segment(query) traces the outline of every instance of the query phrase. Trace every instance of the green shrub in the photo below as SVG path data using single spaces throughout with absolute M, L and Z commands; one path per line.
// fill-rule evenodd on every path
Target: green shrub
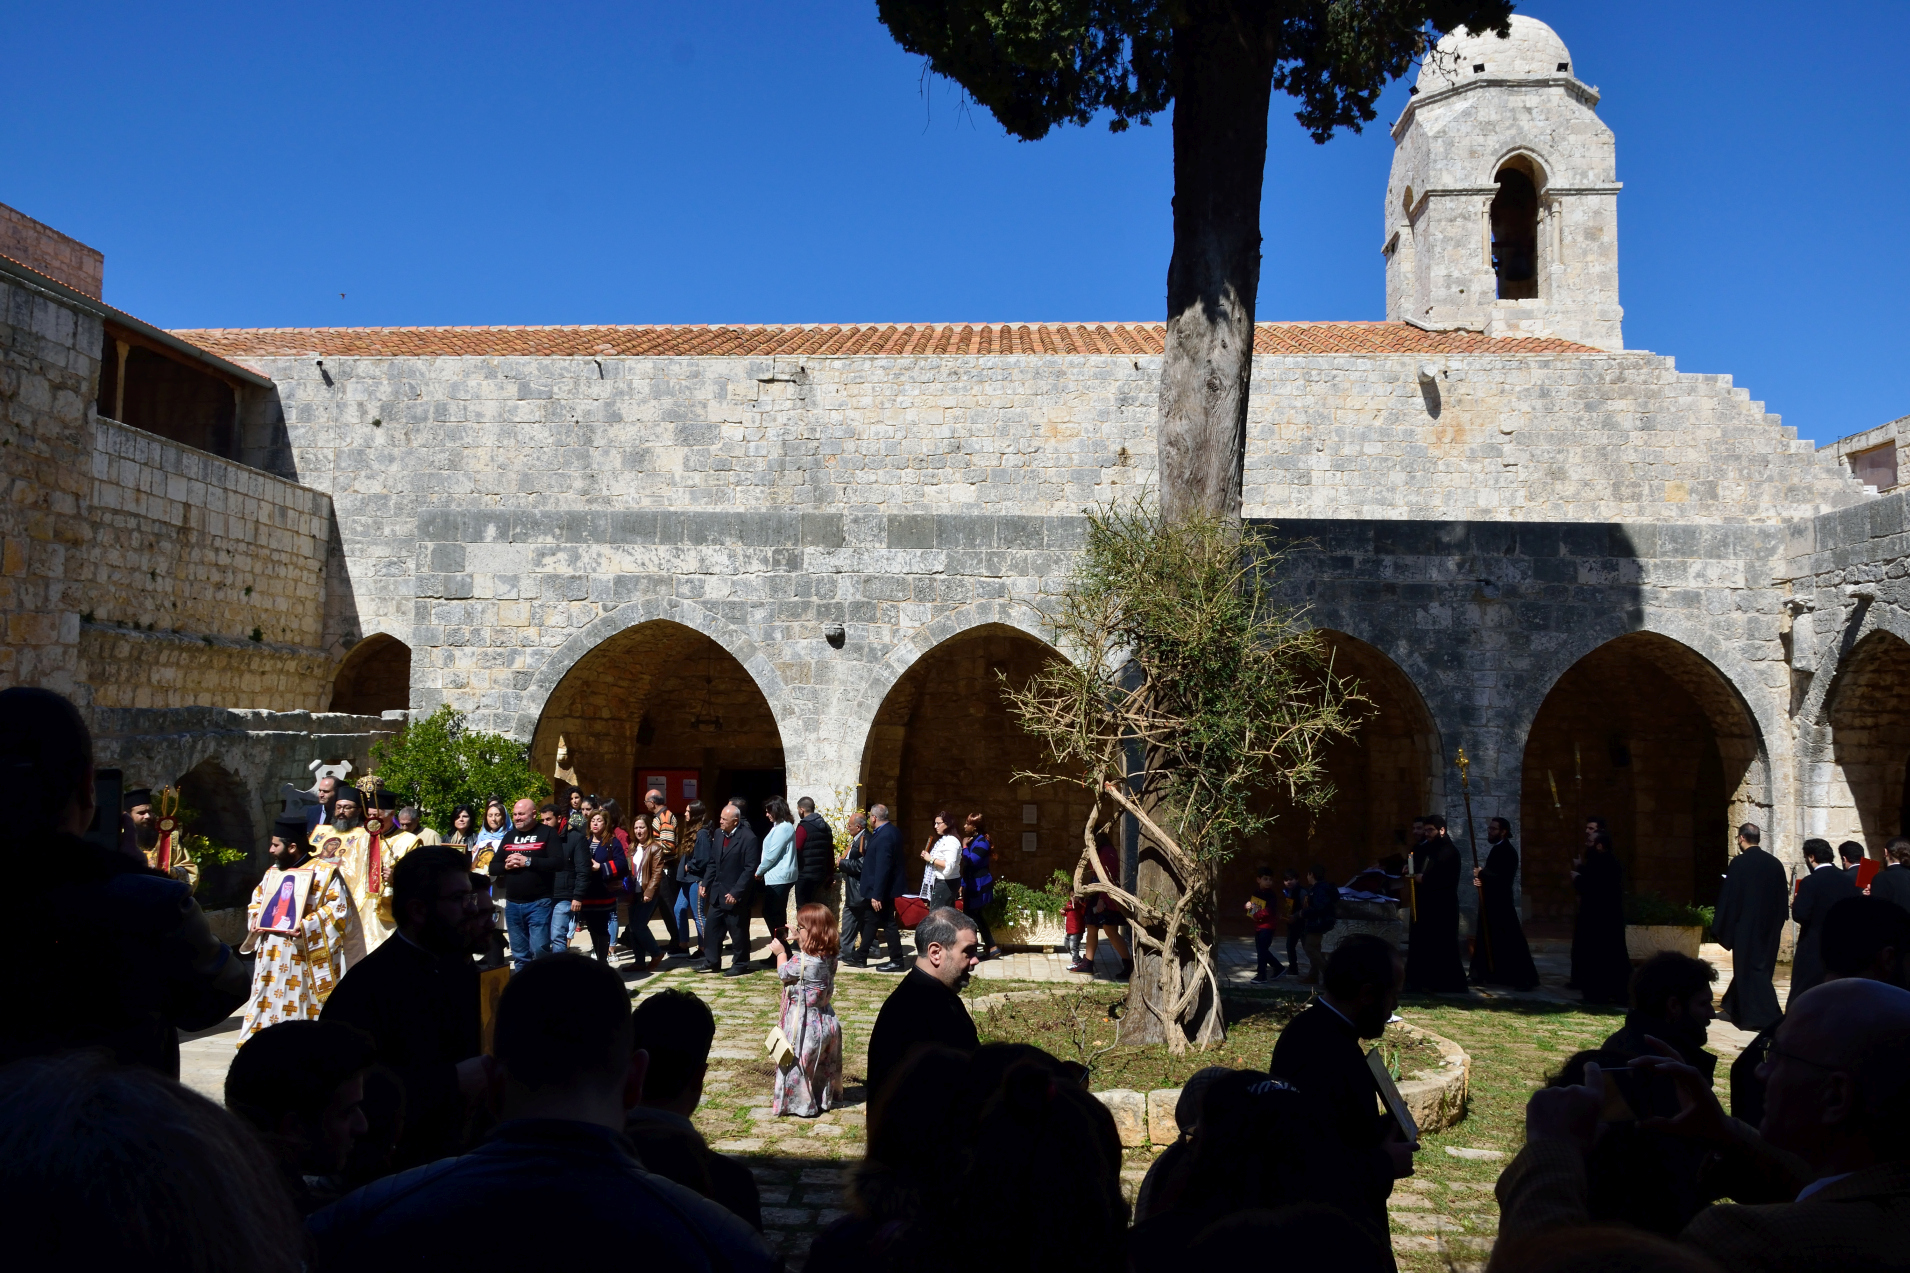
M 1005 926 L 1033 928 L 1043 917 L 1058 921 L 1067 905 L 1072 891 L 1072 880 L 1066 873 L 1057 870 L 1045 888 L 1036 889 L 1013 881 L 997 880 L 993 887 L 994 899 L 985 914 L 991 928 Z
M 445 835 L 450 832 L 453 813 L 459 805 L 468 804 L 481 811 L 486 801 L 495 796 L 509 803 L 526 796 L 542 804 L 550 798 L 551 780 L 531 767 L 528 747 L 505 736 L 467 728 L 464 714 L 446 705 L 424 720 L 411 722 L 397 737 L 372 744 L 374 771 L 401 803 L 416 803 L 424 822 Z
M 1714 908 L 1672 903 L 1658 892 L 1647 892 L 1628 896 L 1623 907 L 1627 925 L 1652 926 L 1699 926 L 1709 929 L 1714 919 Z

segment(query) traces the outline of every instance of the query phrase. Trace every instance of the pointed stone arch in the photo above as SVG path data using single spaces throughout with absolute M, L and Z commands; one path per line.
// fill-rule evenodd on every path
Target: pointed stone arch
M 1020 729 L 1005 700 L 1002 681 L 1018 686 L 1049 660 L 1065 657 L 1022 625 L 988 621 L 961 625 L 945 638 L 913 651 L 871 715 L 862 752 L 860 804 L 888 803 L 911 850 L 925 844 L 935 813 L 946 810 L 957 820 L 982 812 L 996 848 L 995 877 L 1035 886 L 1045 882 L 1055 870 L 1071 871 L 1081 849 L 1081 830 L 1090 802 L 1085 788 L 1065 782 L 1016 782 L 1015 773 L 1047 767 L 1040 742 Z
M 560 744 L 568 780 L 589 793 L 619 800 L 627 817 L 635 811 L 650 777 L 672 775 L 694 781 L 696 797 L 711 807 L 735 794 L 758 803 L 764 796 L 784 794 L 786 765 L 782 729 L 771 700 L 743 658 L 707 633 L 676 618 L 655 617 L 612 629 L 582 654 L 567 661 L 562 675 L 539 698 L 540 712 L 529 732 L 532 762 L 542 773 L 558 772 Z M 668 795 L 676 803 L 681 787 L 673 785 Z
M 1764 735 L 1754 709 L 1730 678 L 1700 650 L 1659 632 L 1635 631 L 1604 641 L 1574 660 L 1551 684 L 1525 732 L 1519 833 L 1527 891 L 1538 923 L 1563 924 L 1575 905 L 1566 877 L 1589 815 L 1607 818 L 1630 892 L 1659 892 L 1674 902 L 1713 903 L 1730 849 L 1732 828 L 1741 821 L 1769 824 L 1769 766 Z
M 405 710 L 409 705 L 412 652 L 407 644 L 388 634 L 374 633 L 357 642 L 345 656 L 334 676 L 327 711 L 374 716 L 390 710 Z
M 1376 646 L 1341 630 L 1321 629 L 1338 675 L 1354 679 L 1370 703 L 1358 732 L 1327 747 L 1326 768 L 1337 793 L 1331 804 L 1315 818 L 1276 797 L 1276 821 L 1270 833 L 1246 844 L 1222 870 L 1221 893 L 1224 898 L 1243 897 L 1253 889 L 1253 870 L 1260 864 L 1303 871 L 1317 862 L 1332 880 L 1342 883 L 1368 864 L 1405 850 L 1415 816 L 1444 808 L 1444 750 L 1436 722 L 1418 686 L 1401 666 Z M 1224 908 L 1222 916 L 1245 931 L 1246 924 Z
M 1811 832 L 1837 843 L 1851 838 L 1866 844 L 1871 856 L 1882 857 L 1885 841 L 1910 826 L 1910 791 L 1905 772 L 1910 769 L 1910 641 L 1879 624 L 1858 639 L 1841 661 L 1824 697 L 1823 732 L 1827 734 L 1829 764 L 1814 767 L 1807 802 L 1811 808 Z

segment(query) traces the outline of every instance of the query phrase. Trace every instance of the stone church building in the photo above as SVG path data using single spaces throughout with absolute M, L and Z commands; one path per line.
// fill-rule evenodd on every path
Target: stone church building
M 0 220 L 0 406 L 4 406 L 0 683 L 43 683 L 74 695 L 132 784 L 190 780 L 238 844 L 260 842 L 281 783 L 318 756 L 363 760 L 369 740 L 443 704 L 530 744 L 539 766 L 629 803 L 656 776 L 709 797 L 787 791 L 832 807 L 882 799 L 919 838 L 936 810 L 988 813 L 1006 877 L 1037 884 L 1076 854 L 1080 796 L 1012 780 L 1038 757 L 1005 713 L 998 687 L 1052 657 L 1042 616 L 1081 541 L 1085 506 L 1140 496 L 1153 482 L 1161 323 L 159 330 L 103 302 L 100 254 L 10 210 Z M 1449 37 L 1426 62 L 1402 117 L 1375 242 L 1383 260 L 1384 322 L 1263 323 L 1257 331 L 1244 513 L 1292 549 L 1283 585 L 1366 687 L 1375 715 L 1331 760 L 1340 798 L 1321 820 L 1284 819 L 1265 851 L 1280 865 L 1319 860 L 1338 875 L 1393 849 L 1415 811 L 1443 810 L 1464 836 L 1457 749 L 1468 753 L 1473 813 L 1513 820 L 1536 919 L 1569 915 L 1565 868 L 1586 813 L 1608 817 L 1635 888 L 1702 903 L 1714 897 L 1734 824 L 1751 819 L 1790 862 L 1806 835 L 1881 843 L 1905 827 L 1910 736 L 1910 618 L 1894 425 L 1816 450 L 1723 375 L 1690 373 L 1623 342 L 1616 149 L 1595 89 L 1548 26 L 1515 16 L 1512 39 Z

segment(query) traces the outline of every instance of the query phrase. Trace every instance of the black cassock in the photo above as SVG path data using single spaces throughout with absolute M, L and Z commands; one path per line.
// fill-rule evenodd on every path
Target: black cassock
M 1821 947 L 1827 912 L 1837 901 L 1860 895 L 1854 883 L 1839 868 L 1816 866 L 1801 880 L 1791 910 L 1791 917 L 1799 923 L 1787 1008 L 1801 995 L 1824 980 L 1826 970 L 1823 961 Z
M 1784 924 L 1788 918 L 1789 886 L 1787 869 L 1773 855 L 1755 846 L 1738 854 L 1729 864 L 1716 907 L 1713 930 L 1719 943 L 1732 952 L 1732 981 L 1721 1002 L 1724 1015 L 1741 1030 L 1760 1031 L 1780 1020 L 1781 1012 L 1772 982 Z
M 1429 992 L 1463 992 L 1469 988 L 1459 945 L 1459 923 L 1458 886 L 1461 868 L 1460 853 L 1449 837 L 1438 837 L 1425 843 L 1423 877 L 1416 886 L 1416 914 L 1412 925 L 1405 972 L 1406 989 Z
M 1514 845 L 1508 840 L 1493 845 L 1480 872 L 1480 932 L 1475 943 L 1471 972 L 1473 981 L 1525 990 L 1537 987 L 1539 980 L 1517 910 L 1515 888 L 1519 858 Z
M 1631 968 L 1625 940 L 1622 869 L 1612 852 L 1588 847 L 1573 884 L 1580 897 L 1572 948 L 1572 982 L 1581 992 L 1586 1003 L 1622 1004 L 1627 1003 Z

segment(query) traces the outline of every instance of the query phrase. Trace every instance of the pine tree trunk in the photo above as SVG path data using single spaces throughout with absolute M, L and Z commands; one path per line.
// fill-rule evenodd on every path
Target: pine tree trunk
M 1261 241 L 1259 218 L 1265 165 L 1272 70 L 1256 20 L 1239 15 L 1235 4 L 1194 4 L 1188 21 L 1176 32 L 1173 50 L 1176 78 L 1174 113 L 1174 247 L 1167 280 L 1168 311 L 1160 399 L 1159 464 L 1162 512 L 1172 520 L 1198 511 L 1235 519 L 1241 514 L 1245 439 Z

